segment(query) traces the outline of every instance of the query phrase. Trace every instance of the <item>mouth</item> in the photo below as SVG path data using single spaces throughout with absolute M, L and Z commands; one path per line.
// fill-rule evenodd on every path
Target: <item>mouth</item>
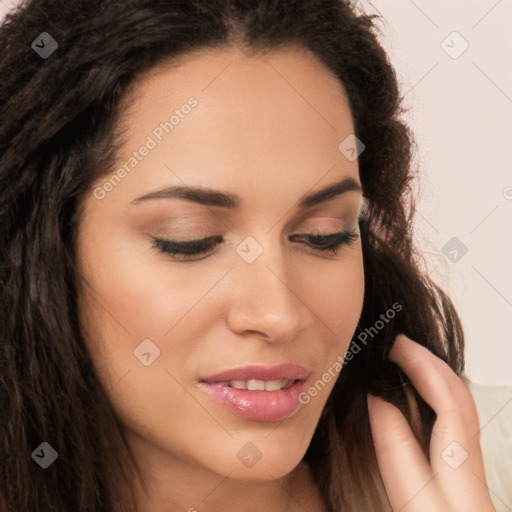
M 248 379 L 250 380 L 237 380 L 214 382 L 210 384 L 218 386 L 224 386 L 240 390 L 257 391 L 278 391 L 282 389 L 287 389 L 299 380 L 284 379 L 270 380 Z
M 261 381 L 267 383 L 271 382 L 284 381 L 304 380 L 310 375 L 310 370 L 300 365 L 287 363 L 273 366 L 259 365 L 255 364 L 224 371 L 213 375 L 201 378 L 201 381 L 212 384 L 213 383 L 252 382 L 256 382 L 259 386 Z
M 299 395 L 304 391 L 306 381 L 311 372 L 302 366 L 290 364 L 284 364 L 272 367 L 259 365 L 253 365 L 226 371 L 208 377 L 200 378 L 199 387 L 207 393 L 215 402 L 236 415 L 252 421 L 277 421 L 289 416 L 297 410 L 300 404 Z

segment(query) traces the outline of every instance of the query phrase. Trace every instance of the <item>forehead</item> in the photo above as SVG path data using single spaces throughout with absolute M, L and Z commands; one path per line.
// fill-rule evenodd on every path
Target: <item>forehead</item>
M 125 109 L 123 120 L 132 128 L 139 127 L 147 121 L 164 120 L 192 96 L 198 99 L 199 108 L 194 111 L 194 118 L 200 117 L 203 124 L 236 128 L 240 123 L 250 121 L 245 130 L 262 127 L 264 132 L 276 131 L 272 121 L 279 120 L 281 125 L 291 124 L 295 121 L 311 121 L 313 130 L 318 127 L 332 132 L 349 130 L 353 132 L 352 118 L 345 90 L 339 79 L 308 50 L 293 47 L 250 58 L 236 48 L 229 47 L 220 50 L 208 49 L 181 56 L 170 61 L 161 63 L 137 79 L 132 85 L 124 100 Z
M 121 121 L 125 128 L 124 144 L 118 155 L 118 165 L 123 164 L 134 158 L 134 153 L 151 139 L 152 147 L 130 172 L 129 185 L 120 187 L 132 195 L 150 192 L 163 184 L 202 186 L 220 189 L 256 190 L 262 186 L 298 197 L 328 174 L 321 186 L 349 175 L 358 181 L 357 161 L 349 161 L 337 148 L 353 131 L 353 121 L 345 91 L 339 80 L 310 52 L 300 49 L 290 49 L 250 58 L 233 47 L 221 50 L 204 50 L 157 66 L 134 82 L 125 98 Z

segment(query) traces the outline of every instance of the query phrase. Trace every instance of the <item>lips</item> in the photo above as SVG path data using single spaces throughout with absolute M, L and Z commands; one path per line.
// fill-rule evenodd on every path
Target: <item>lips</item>
M 286 380 L 290 381 L 301 380 L 306 380 L 311 372 L 303 366 L 288 363 L 275 366 L 250 365 L 226 371 L 213 375 L 201 378 L 201 381 L 211 384 L 229 381 L 241 381 L 256 380 L 265 381 Z
M 272 367 L 259 365 L 252 365 L 226 371 L 200 379 L 199 388 L 205 392 L 219 405 L 237 415 L 248 420 L 259 421 L 274 421 L 281 420 L 291 415 L 300 407 L 299 396 L 304 390 L 306 381 L 310 374 L 309 370 L 301 366 L 292 364 L 283 364 Z

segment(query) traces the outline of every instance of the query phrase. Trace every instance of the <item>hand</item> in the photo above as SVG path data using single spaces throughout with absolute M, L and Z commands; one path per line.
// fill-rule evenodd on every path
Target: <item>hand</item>
M 445 362 L 421 345 L 401 334 L 396 337 L 389 359 L 399 365 L 408 376 L 416 389 L 437 415 L 430 444 L 430 464 L 424 455 L 407 421 L 398 408 L 378 397 L 368 395 L 368 405 L 372 434 L 379 467 L 390 503 L 394 512 L 495 512 L 487 486 L 479 437 L 480 426 L 475 403 L 467 386 Z

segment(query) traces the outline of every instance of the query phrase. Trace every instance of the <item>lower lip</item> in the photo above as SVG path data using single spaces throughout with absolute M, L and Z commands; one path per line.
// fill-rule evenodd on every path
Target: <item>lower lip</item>
M 276 391 L 252 391 L 235 389 L 228 386 L 223 386 L 201 382 L 200 387 L 206 390 L 214 400 L 232 412 L 246 419 L 258 421 L 277 421 L 286 417 L 296 410 L 300 404 L 299 399 L 299 395 L 305 388 L 305 380 L 297 381 L 289 388 Z

